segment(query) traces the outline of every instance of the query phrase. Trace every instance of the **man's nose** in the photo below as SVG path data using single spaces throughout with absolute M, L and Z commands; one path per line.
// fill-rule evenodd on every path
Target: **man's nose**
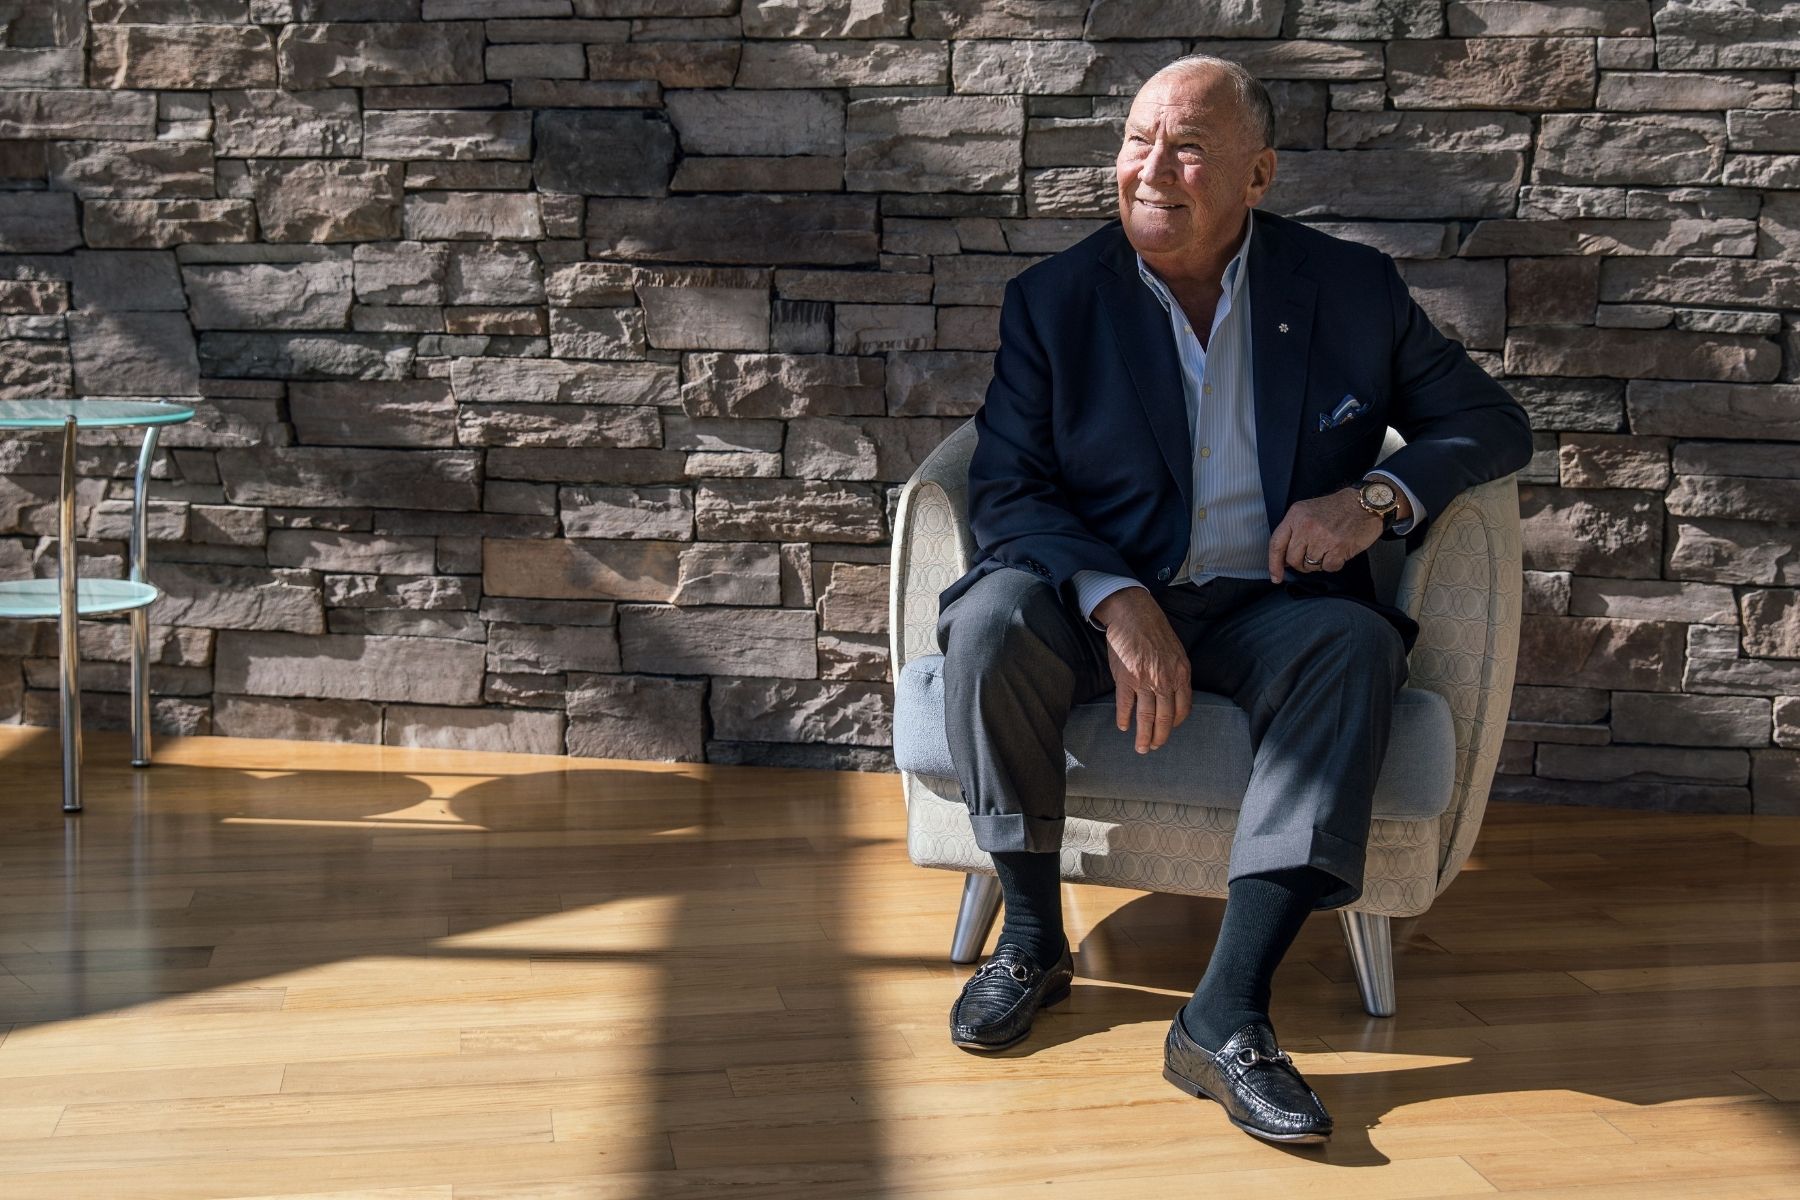
M 1146 155 L 1141 174 L 1152 178 L 1165 177 L 1170 174 L 1171 160 L 1163 142 L 1153 143 Z

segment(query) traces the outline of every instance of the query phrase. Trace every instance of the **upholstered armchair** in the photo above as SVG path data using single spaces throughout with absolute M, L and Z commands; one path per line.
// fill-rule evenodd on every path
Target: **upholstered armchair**
M 1378 592 L 1420 623 L 1375 795 L 1363 897 L 1338 912 L 1366 1012 L 1391 1017 L 1395 1004 L 1390 920 L 1423 914 L 1463 867 L 1479 831 L 1503 738 L 1514 677 L 1522 588 L 1518 499 L 1514 475 L 1468 489 L 1433 519 L 1419 547 L 1409 554 L 1401 540 L 1379 540 L 1369 551 Z M 1247 719 L 1230 699 L 1197 690 L 1190 716 L 1155 755 L 1139 756 L 1116 726 L 1112 696 L 1075 708 L 1065 728 L 1068 786 L 1061 867 L 1064 880 L 1200 896 L 1225 897 L 1230 850 L 1252 757 Z M 943 730 L 942 660 L 935 635 L 939 593 L 967 569 L 975 548 L 966 517 L 967 470 L 976 435 L 970 420 L 927 457 L 901 491 L 892 546 L 890 650 L 896 690 L 895 751 L 906 807 L 909 857 L 915 864 L 964 872 L 967 876 L 952 942 L 951 960 L 964 964 L 978 958 L 999 912 L 1000 894 L 989 855 L 976 846 Z M 1390 428 L 1381 458 L 1405 444 Z

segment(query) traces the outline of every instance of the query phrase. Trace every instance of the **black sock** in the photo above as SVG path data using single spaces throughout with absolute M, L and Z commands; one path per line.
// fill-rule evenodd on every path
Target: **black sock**
M 992 856 L 1004 898 L 1004 923 L 997 942 L 1021 945 L 1041 967 L 1049 968 L 1060 958 L 1065 944 L 1062 922 L 1060 855 L 1055 852 L 994 852 Z
M 1336 877 L 1308 865 L 1242 877 L 1230 883 L 1226 909 L 1209 965 L 1195 993 L 1181 1013 L 1181 1020 L 1189 1035 L 1203 1047 L 1215 1051 L 1248 1021 L 1268 1021 L 1272 975 L 1319 898 L 1341 885 Z

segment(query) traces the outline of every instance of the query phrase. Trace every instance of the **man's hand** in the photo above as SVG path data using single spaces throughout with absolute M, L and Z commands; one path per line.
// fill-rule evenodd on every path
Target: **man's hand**
M 1292 506 L 1272 534 L 1267 558 L 1272 583 L 1282 583 L 1286 566 L 1303 573 L 1339 570 L 1351 559 L 1378 540 L 1384 528 L 1380 518 L 1362 507 L 1355 487 L 1347 487 L 1322 497 L 1301 501 Z M 1410 514 L 1410 503 L 1399 493 L 1400 510 L 1395 518 L 1403 522 Z M 1307 557 L 1320 561 L 1307 563 Z
M 1132 587 L 1113 592 L 1095 608 L 1093 615 L 1105 624 L 1109 664 L 1116 684 L 1116 722 L 1121 732 L 1128 729 L 1134 707 L 1137 714 L 1136 751 L 1140 754 L 1159 748 L 1191 711 L 1192 692 L 1187 651 L 1175 634 L 1165 613 L 1144 588 Z

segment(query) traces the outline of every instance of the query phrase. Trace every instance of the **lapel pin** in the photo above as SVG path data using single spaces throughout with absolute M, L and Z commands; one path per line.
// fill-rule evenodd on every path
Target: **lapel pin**
M 1289 332 L 1289 325 L 1284 322 L 1278 325 L 1278 330 L 1283 333 Z

